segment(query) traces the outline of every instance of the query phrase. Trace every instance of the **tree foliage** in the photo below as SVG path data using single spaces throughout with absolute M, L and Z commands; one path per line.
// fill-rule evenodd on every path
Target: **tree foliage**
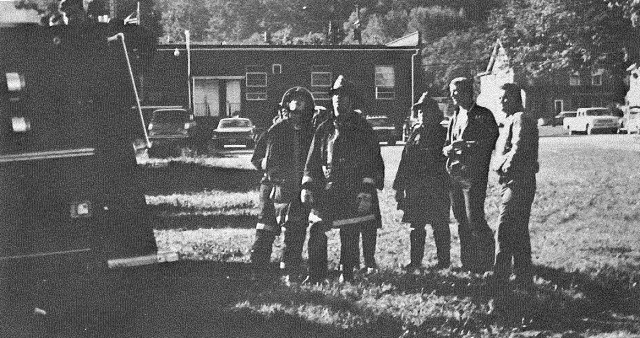
M 442 84 L 455 74 L 462 73 L 470 74 L 485 67 L 495 38 L 500 38 L 509 53 L 513 66 L 530 81 L 545 80 L 560 72 L 599 67 L 621 72 L 629 61 L 640 61 L 640 49 L 637 45 L 637 30 L 632 28 L 633 18 L 637 19 L 640 0 L 358 0 L 247 0 L 241 1 L 219 0 L 140 0 L 144 5 L 143 24 L 150 25 L 163 42 L 181 42 L 185 40 L 184 31 L 188 29 L 194 42 L 217 43 L 327 44 L 331 43 L 350 44 L 358 43 L 354 37 L 354 29 L 359 25 L 363 44 L 383 44 L 416 30 L 422 33 L 424 48 L 424 63 L 428 78 L 435 83 Z M 56 0 L 21 0 L 22 6 L 38 9 L 44 15 L 55 9 Z M 116 0 L 120 13 L 135 10 L 136 0 Z M 356 16 L 356 5 L 360 12 Z
M 612 68 L 620 68 L 623 62 L 622 53 L 625 38 L 623 32 L 628 31 L 629 23 L 623 19 L 622 14 L 607 10 L 606 3 L 598 0 L 507 0 L 488 20 L 489 30 L 502 40 L 512 59 L 513 64 L 531 80 L 545 77 L 559 71 L 572 71 L 578 69 L 597 67 Z

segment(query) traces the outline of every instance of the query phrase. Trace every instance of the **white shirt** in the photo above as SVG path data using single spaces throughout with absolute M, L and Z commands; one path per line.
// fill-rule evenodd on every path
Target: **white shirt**
M 456 115 L 455 123 L 453 127 L 453 141 L 462 140 L 462 134 L 468 124 L 468 113 L 475 105 L 474 103 L 469 110 L 467 110 L 461 107 L 458 107 L 458 112 Z

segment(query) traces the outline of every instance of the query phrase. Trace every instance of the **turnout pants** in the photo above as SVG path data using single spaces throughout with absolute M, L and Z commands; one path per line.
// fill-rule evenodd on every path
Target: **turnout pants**
M 260 210 L 256 227 L 255 240 L 251 250 L 250 260 L 254 268 L 261 269 L 266 268 L 270 262 L 272 251 L 272 246 L 276 235 L 280 234 L 280 227 L 276 220 L 275 207 L 273 202 L 269 197 L 272 187 L 271 185 L 263 182 L 260 187 L 259 196 L 259 206 Z
M 272 247 L 276 236 L 280 234 L 281 227 L 285 227 L 284 238 L 283 264 L 286 273 L 292 273 L 299 270 L 302 260 L 302 253 L 307 230 L 309 209 L 296 199 L 289 203 L 275 203 L 269 198 L 271 190 L 271 185 L 263 183 L 260 188 L 260 213 L 256 227 L 256 237 L 251 252 L 251 261 L 254 266 L 259 269 L 267 267 L 270 262 L 272 251 Z

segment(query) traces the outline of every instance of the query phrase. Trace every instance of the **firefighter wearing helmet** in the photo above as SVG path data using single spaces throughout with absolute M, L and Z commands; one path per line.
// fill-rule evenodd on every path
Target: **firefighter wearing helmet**
M 311 225 L 309 243 L 309 278 L 311 282 L 321 283 L 327 275 L 327 238 L 325 232 L 331 228 L 340 228 L 341 254 L 340 262 L 342 270 L 341 281 L 350 281 L 353 277 L 353 270 L 359 266 L 359 239 L 362 232 L 365 263 L 368 267 L 375 268 L 374 256 L 377 228 L 381 227 L 381 220 L 376 189 L 382 189 L 384 180 L 384 166 L 377 138 L 368 122 L 355 110 L 359 97 L 354 84 L 341 75 L 336 80 L 331 90 L 333 109 L 333 118 L 321 124 L 316 131 L 305 168 L 301 194 L 302 202 L 313 206 L 310 218 Z
M 259 139 L 251 160 L 255 167 L 264 171 L 260 189 L 260 213 L 256 229 L 256 239 L 251 251 L 251 261 L 258 276 L 265 273 L 264 269 L 270 261 L 274 239 L 281 232 L 281 227 L 285 228 L 284 242 L 285 246 L 281 266 L 285 275 L 284 279 L 287 284 L 290 279 L 299 277 L 302 253 L 308 223 L 309 207 L 300 202 L 300 184 L 305 162 L 313 135 L 313 125 L 311 121 L 315 106 L 312 94 L 304 87 L 295 87 L 286 91 L 280 103 L 280 108 L 286 118 L 277 120 Z

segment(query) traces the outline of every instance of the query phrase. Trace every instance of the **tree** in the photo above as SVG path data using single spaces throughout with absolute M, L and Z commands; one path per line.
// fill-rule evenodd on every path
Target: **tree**
M 424 40 L 428 43 L 433 42 L 453 30 L 463 30 L 469 28 L 471 25 L 460 11 L 449 7 L 436 6 L 430 7 L 419 7 L 411 9 L 408 19 L 408 27 L 410 31 L 420 31 Z
M 473 78 L 487 65 L 493 46 L 492 42 L 495 41 L 495 36 L 483 26 L 476 26 L 464 31 L 452 31 L 443 37 L 425 47 L 422 52 L 423 56 L 423 65 L 425 82 L 442 91 L 440 94 L 444 94 L 449 81 L 456 77 L 461 76 Z
M 512 64 L 530 81 L 547 79 L 552 73 L 567 72 L 583 68 L 600 67 L 612 69 L 620 68 L 623 62 L 621 55 L 624 44 L 624 21 L 621 16 L 608 11 L 604 2 L 596 0 L 506 0 L 503 4 L 488 20 L 488 26 L 495 36 L 500 37 L 512 58 Z

